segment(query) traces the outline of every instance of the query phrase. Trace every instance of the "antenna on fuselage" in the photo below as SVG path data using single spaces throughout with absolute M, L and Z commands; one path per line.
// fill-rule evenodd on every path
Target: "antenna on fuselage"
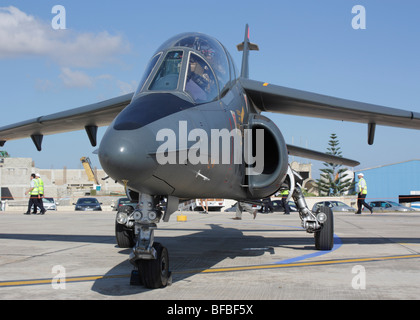
M 241 71 L 241 77 L 245 78 L 249 78 L 249 51 L 253 50 L 258 51 L 259 51 L 259 49 L 258 45 L 254 44 L 249 41 L 249 27 L 246 23 L 244 42 L 241 42 L 243 43 L 237 45 L 238 52 L 239 51 L 243 51 L 243 55 Z

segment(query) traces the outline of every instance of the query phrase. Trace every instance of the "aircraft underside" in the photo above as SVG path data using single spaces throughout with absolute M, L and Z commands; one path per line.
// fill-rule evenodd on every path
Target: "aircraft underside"
M 116 219 L 116 239 L 119 246 L 125 248 L 132 248 L 129 259 L 134 268 L 132 272 L 130 283 L 134 285 L 143 285 L 149 288 L 161 288 L 171 284 L 171 274 L 169 266 L 169 254 L 167 248 L 160 243 L 154 241 L 154 232 L 157 228 L 157 223 L 162 219 L 168 222 L 170 214 L 177 210 L 179 199 L 171 196 L 167 197 L 165 214 L 161 207 L 162 197 L 142 193 L 138 198 L 138 206 L 135 210 L 130 206 L 121 207 L 118 211 Z M 334 229 L 333 214 L 330 208 L 324 207 L 315 212 L 310 211 L 307 205 L 301 189 L 302 178 L 289 167 L 284 183 L 284 187 L 290 190 L 289 197 L 293 199 L 298 209 L 303 228 L 309 233 L 314 234 L 315 246 L 316 250 L 332 250 L 334 243 Z M 131 195 L 136 195 L 133 191 Z

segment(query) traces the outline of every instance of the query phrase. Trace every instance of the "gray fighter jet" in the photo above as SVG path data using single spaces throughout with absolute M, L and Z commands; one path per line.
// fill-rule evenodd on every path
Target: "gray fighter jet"
M 289 197 L 295 201 L 303 227 L 309 233 L 314 234 L 316 249 L 331 250 L 333 246 L 333 215 L 328 207 L 314 213 L 308 208 L 301 190 L 301 177 L 289 167 L 288 156 L 292 155 L 355 167 L 359 162 L 286 144 L 278 127 L 269 119 L 261 115 L 262 111 L 366 123 L 368 128 L 368 143 L 373 144 L 376 125 L 420 129 L 420 114 L 407 111 L 330 97 L 249 79 L 248 59 L 250 51 L 258 50 L 258 46 L 250 42 L 248 26 L 246 26 L 244 41 L 236 47 L 243 52 L 242 68 L 239 75 L 227 49 L 214 38 L 200 33 L 186 33 L 175 36 L 162 44 L 150 60 L 136 92 L 94 104 L 29 120 L 0 128 L 0 146 L 10 140 L 31 137 L 37 149 L 41 151 L 43 136 L 52 134 L 85 129 L 93 147 L 97 144 L 96 132 L 99 126 L 108 126 L 98 149 L 99 161 L 109 177 L 125 186 L 128 197 L 139 204 L 138 208 L 126 207 L 118 211 L 116 219 L 116 236 L 119 247 L 133 247 L 129 260 L 134 265 L 132 283 L 140 282 L 149 288 L 166 287 L 170 278 L 168 251 L 163 245 L 154 241 L 154 232 L 160 220 L 168 221 L 171 214 L 176 211 L 180 200 L 200 198 L 226 198 L 246 202 L 271 196 L 283 187 L 290 190 Z

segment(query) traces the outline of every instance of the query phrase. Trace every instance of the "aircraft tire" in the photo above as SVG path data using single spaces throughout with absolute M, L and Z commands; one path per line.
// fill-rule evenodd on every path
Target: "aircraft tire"
M 152 289 L 162 288 L 167 286 L 170 277 L 169 264 L 169 256 L 167 248 L 163 246 L 159 243 L 154 243 L 153 246 L 155 249 L 157 254 L 157 258 L 152 260 L 139 260 L 138 264 L 140 274 L 143 283 L 147 288 Z
M 332 208 L 326 207 L 325 206 L 320 209 L 320 211 L 325 213 L 327 217 L 327 219 L 322 228 L 320 231 L 315 232 L 314 236 L 315 240 L 315 246 L 317 250 L 321 250 L 326 251 L 332 250 L 332 249 L 334 245 L 334 224 L 333 213 L 331 209 Z
M 130 248 L 134 247 L 135 243 L 135 239 L 133 230 L 129 229 L 124 225 L 120 224 L 116 221 L 115 222 L 115 233 L 117 245 L 121 248 Z M 119 213 L 121 211 L 126 211 L 130 215 L 133 210 L 131 206 L 125 206 L 123 207 L 118 209 Z

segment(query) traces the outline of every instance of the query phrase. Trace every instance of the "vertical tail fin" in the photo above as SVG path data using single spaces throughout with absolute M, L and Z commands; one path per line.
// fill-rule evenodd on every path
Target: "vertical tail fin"
M 259 49 L 258 45 L 254 44 L 249 41 L 249 27 L 246 23 L 244 42 L 241 42 L 243 43 L 237 45 L 238 52 L 239 51 L 243 51 L 243 55 L 241 73 L 241 77 L 245 78 L 249 78 L 249 51 L 254 50 L 258 51 Z

